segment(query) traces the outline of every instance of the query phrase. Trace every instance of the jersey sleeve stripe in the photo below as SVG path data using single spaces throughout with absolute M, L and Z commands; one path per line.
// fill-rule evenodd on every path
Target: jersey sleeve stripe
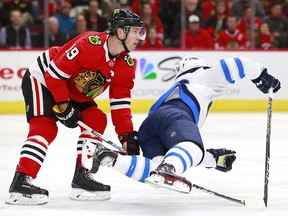
M 239 72 L 239 75 L 241 79 L 245 77 L 245 75 L 242 62 L 241 61 L 239 58 L 234 58 L 235 61 Z
M 37 62 L 40 69 L 43 74 L 45 73 L 45 70 L 42 64 L 40 56 L 37 58 Z
M 226 60 L 221 59 L 220 62 L 222 68 L 226 79 L 228 82 L 233 84 L 234 82 L 235 84 L 235 80 L 232 79 L 231 76 L 229 69 L 225 61 Z
M 42 55 L 43 60 L 43 64 L 44 62 L 46 69 L 48 66 L 48 62 L 47 61 L 46 54 L 44 51 Z
M 131 98 L 123 98 L 119 99 L 111 98 L 110 101 L 110 106 L 111 110 L 115 110 L 119 109 L 130 108 L 131 102 Z
M 70 76 L 61 71 L 62 70 L 57 69 L 56 65 L 52 62 L 51 63 L 49 66 L 48 70 L 47 70 L 52 77 L 58 79 L 65 80 L 69 79 Z

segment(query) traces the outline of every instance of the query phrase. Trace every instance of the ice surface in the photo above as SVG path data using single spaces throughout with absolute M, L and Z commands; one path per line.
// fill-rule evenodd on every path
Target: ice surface
M 259 210 L 251 209 L 233 202 L 225 200 L 207 193 L 194 189 L 187 195 L 163 189 L 155 189 L 149 186 L 132 180 L 111 169 L 103 168 L 96 174 L 97 180 L 112 186 L 112 198 L 108 201 L 73 201 L 68 199 L 70 191 L 70 185 L 74 170 L 76 151 L 76 141 L 80 131 L 76 129 L 69 129 L 59 124 L 59 132 L 55 141 L 51 144 L 45 161 L 36 180 L 36 184 L 49 190 L 50 195 L 48 204 L 41 206 L 11 206 L 4 203 L 8 196 L 8 189 L 11 182 L 23 142 L 26 139 L 28 128 L 24 115 L 0 115 L 0 129 L 1 133 L 0 140 L 0 216 L 50 216 L 109 215 L 153 215 L 162 216 L 179 215 L 216 216 L 220 215 L 239 216 L 288 216 L 288 146 L 287 135 L 288 113 L 272 113 L 271 149 L 269 192 L 268 208 Z M 197 167 L 188 171 L 185 175 L 191 182 L 206 188 L 237 199 L 258 199 L 263 197 L 264 179 L 264 165 L 267 113 L 210 113 L 202 130 L 202 137 L 206 148 L 217 148 L 224 147 L 237 151 L 237 159 L 231 172 L 223 173 L 216 170 Z M 104 136 L 118 143 L 112 124 L 110 121 Z M 137 129 L 144 118 L 145 114 L 138 114 L 132 117 Z

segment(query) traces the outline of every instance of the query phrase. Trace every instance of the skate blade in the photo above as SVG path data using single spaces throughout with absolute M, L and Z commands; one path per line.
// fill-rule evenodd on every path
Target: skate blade
M 28 195 L 24 195 L 21 193 L 10 193 L 10 197 L 5 202 L 6 204 L 13 205 L 43 205 L 48 203 L 48 196 L 43 194 L 35 194 L 27 196 Z
M 171 190 L 182 193 L 189 194 L 191 190 L 190 187 L 182 182 L 178 181 L 174 181 L 174 182 L 170 184 L 166 183 L 165 184 L 164 177 L 156 175 L 154 175 L 145 179 L 145 183 L 146 183 L 153 187 L 157 189 L 161 188 L 165 188 Z
M 71 193 L 69 197 L 69 199 L 73 200 L 84 201 L 100 201 L 109 200 L 111 197 L 110 191 L 89 191 L 82 189 L 77 188 L 73 188 Z

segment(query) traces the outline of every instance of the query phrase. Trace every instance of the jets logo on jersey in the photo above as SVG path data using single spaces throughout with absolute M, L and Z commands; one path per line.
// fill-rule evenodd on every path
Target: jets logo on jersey
M 102 45 L 102 41 L 100 40 L 100 36 L 96 35 L 94 36 L 89 36 L 88 39 L 89 43 L 93 45 Z
M 147 63 L 146 59 L 142 58 L 140 60 L 140 71 L 142 75 L 143 78 L 146 79 L 154 79 L 158 76 L 157 75 L 154 71 L 154 65 L 150 63 Z
M 86 96 L 94 98 L 101 94 L 103 91 L 104 85 L 106 81 L 106 78 L 99 70 L 95 72 L 93 71 L 88 71 L 80 73 L 79 74 L 74 80 L 77 89 Z
M 130 55 L 125 56 L 123 58 L 125 62 L 126 60 L 127 65 L 130 65 L 128 66 L 133 67 L 134 66 L 134 62 Z

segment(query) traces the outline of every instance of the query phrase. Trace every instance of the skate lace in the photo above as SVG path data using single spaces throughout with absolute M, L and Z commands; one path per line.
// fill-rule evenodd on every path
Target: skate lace
M 92 173 L 87 172 L 86 174 L 86 178 L 90 181 L 94 182 L 98 184 L 103 185 L 102 183 L 97 181 L 98 180 L 95 180 Z
M 24 183 L 30 186 L 31 187 L 39 189 L 41 188 L 36 186 L 33 184 L 33 178 L 29 176 L 25 176 L 24 181 Z

